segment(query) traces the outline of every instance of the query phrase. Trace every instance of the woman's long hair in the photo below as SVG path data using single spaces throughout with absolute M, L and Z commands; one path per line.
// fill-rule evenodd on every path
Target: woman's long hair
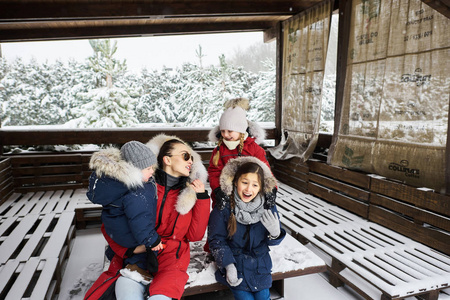
M 257 175 L 260 186 L 260 194 L 264 189 L 264 172 L 260 165 L 256 163 L 252 162 L 247 162 L 240 166 L 236 172 L 233 181 L 233 185 L 235 189 L 238 181 L 241 176 L 245 174 L 252 173 Z M 234 189 L 230 196 L 230 207 L 231 211 L 230 216 L 228 220 L 228 227 L 227 225 L 228 233 L 228 238 L 232 239 L 232 237 L 236 232 L 237 228 L 237 224 L 235 214 L 235 210 L 236 202 L 234 194 Z

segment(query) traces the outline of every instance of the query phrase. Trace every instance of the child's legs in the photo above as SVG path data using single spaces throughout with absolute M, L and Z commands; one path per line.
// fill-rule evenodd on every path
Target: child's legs
M 232 289 L 231 290 L 236 300 L 270 300 L 270 293 L 269 289 L 266 289 L 256 292 L 245 291 Z
M 144 296 L 145 286 L 140 283 L 126 277 L 121 276 L 116 280 L 115 291 L 117 300 L 127 300 L 125 299 L 134 300 L 144 300 Z
M 255 300 L 270 300 L 270 293 L 269 289 L 265 289 L 252 294 L 255 296 L 254 297 Z

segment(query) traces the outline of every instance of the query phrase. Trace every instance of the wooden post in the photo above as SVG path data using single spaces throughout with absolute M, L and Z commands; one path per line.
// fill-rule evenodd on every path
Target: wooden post
M 448 122 L 447 135 L 447 139 L 445 155 L 445 188 L 445 193 L 450 196 L 450 110 L 448 113 Z M 450 101 L 450 96 L 449 98 L 449 103 Z
M 344 92 L 346 73 L 349 41 L 350 34 L 351 16 L 352 0 L 339 0 L 339 14 L 338 37 L 337 62 L 336 73 L 336 89 L 335 104 L 334 127 L 334 131 L 330 148 L 328 153 L 333 153 L 339 131 L 343 103 L 344 101 Z
M 337 259 L 333 257 L 332 260 L 331 269 L 330 267 L 329 281 L 332 286 L 336 288 L 344 285 L 344 282 L 337 277 L 339 276 L 337 276 L 339 272 L 346 268 L 346 266 L 338 260 Z
M 282 109 L 282 92 L 283 70 L 283 50 L 284 40 L 283 27 L 281 23 L 282 22 L 278 22 L 276 28 L 277 37 L 276 42 L 276 89 L 275 112 L 275 145 L 278 145 L 281 139 Z

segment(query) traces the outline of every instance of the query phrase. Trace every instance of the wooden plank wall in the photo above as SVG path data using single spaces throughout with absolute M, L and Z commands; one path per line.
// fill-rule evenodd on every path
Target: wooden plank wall
M 323 199 L 333 203 L 364 218 L 368 218 L 370 178 L 363 173 L 361 173 L 332 166 L 322 162 L 314 160 L 309 160 L 308 164 L 310 172 L 309 173 L 308 193 L 312 194 Z
M 6 199 L 13 191 L 20 192 L 65 189 L 74 189 L 88 186 L 88 182 L 91 171 L 89 167 L 89 163 L 92 153 L 85 153 L 62 154 L 60 153 L 52 153 L 36 155 L 14 155 L 5 159 L 0 162 L 0 199 Z M 207 168 L 212 149 L 203 149 L 198 151 L 201 156 L 205 166 Z
M 82 188 L 87 181 L 86 158 L 84 154 L 51 154 L 47 155 L 25 155 L 11 156 L 12 175 L 14 179 L 14 188 L 15 192 L 39 191 L 44 190 L 71 189 Z
M 6 158 L 1 160 L 0 161 L 0 204 L 1 204 L 12 194 L 14 190 L 12 173 L 11 160 L 10 158 Z
M 278 180 L 289 185 L 294 188 L 302 192 L 307 193 L 308 191 L 308 179 L 309 168 L 307 164 L 303 163 L 300 159 L 296 158 L 292 158 L 284 161 L 280 160 L 276 160 L 272 157 L 268 157 L 270 165 L 271 163 L 271 168 L 274 175 Z
M 375 177 L 371 179 L 370 191 L 371 190 L 369 202 L 370 204 L 368 219 L 393 230 L 440 251 L 450 255 L 450 197 L 442 194 L 436 193 L 430 190 L 419 189 L 400 183 L 381 178 Z

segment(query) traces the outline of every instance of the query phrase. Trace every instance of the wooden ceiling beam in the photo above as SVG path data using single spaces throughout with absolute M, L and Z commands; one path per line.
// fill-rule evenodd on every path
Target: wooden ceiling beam
M 57 19 L 62 20 L 128 18 L 132 17 L 143 18 L 141 17 L 156 18 L 167 17 L 206 16 L 216 15 L 221 16 L 230 15 L 234 16 L 267 14 L 278 15 L 293 15 L 321 1 L 317 0 L 298 1 L 266 0 L 253 0 L 243 1 L 239 0 L 229 1 L 219 1 L 217 0 L 201 1 L 98 1 L 20 1 L 0 1 L 0 21 L 8 21 L 53 20 Z
M 210 23 L 187 23 L 149 25 L 115 26 L 94 26 L 90 27 L 44 28 L 16 29 L 6 29 L 0 31 L 0 43 L 5 42 L 37 41 L 46 40 L 90 39 L 101 38 L 128 37 L 166 35 L 189 34 L 212 33 L 237 32 L 250 31 L 262 31 L 275 26 L 276 22 L 219 22 Z
M 450 1 L 448 0 L 422 0 L 422 2 L 428 5 L 448 18 L 450 18 Z

